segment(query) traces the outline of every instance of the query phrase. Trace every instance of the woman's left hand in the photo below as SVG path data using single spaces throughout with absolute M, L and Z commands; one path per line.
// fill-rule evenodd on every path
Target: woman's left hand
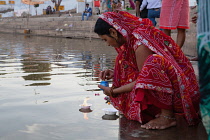
M 110 96 L 112 94 L 110 93 L 111 87 L 107 87 L 100 85 L 98 85 L 99 88 L 103 90 L 105 95 Z

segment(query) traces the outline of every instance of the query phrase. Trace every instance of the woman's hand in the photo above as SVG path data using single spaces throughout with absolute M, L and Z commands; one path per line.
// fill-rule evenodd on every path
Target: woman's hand
M 113 92 L 113 88 L 112 90 L 112 94 L 111 91 L 111 87 L 107 87 L 100 85 L 97 86 L 101 89 L 103 89 L 104 94 L 106 95 L 114 98 L 118 96 L 118 94 L 116 94 Z
M 108 70 L 101 71 L 99 75 L 99 78 L 103 80 L 108 80 L 113 78 L 114 74 L 113 70 L 107 69 Z
M 112 94 L 110 93 L 111 87 L 107 87 L 100 85 L 98 85 L 99 88 L 103 90 L 105 95 L 110 96 Z
M 100 85 L 98 85 L 99 88 L 103 90 L 105 95 L 110 96 L 115 98 L 116 97 L 120 94 L 125 93 L 131 92 L 133 89 L 136 81 L 133 82 L 128 84 L 117 88 L 111 89 L 111 87 L 107 87 Z

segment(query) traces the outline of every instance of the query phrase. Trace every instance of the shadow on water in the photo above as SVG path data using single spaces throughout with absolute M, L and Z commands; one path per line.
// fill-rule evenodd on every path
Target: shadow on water
M 102 91 L 97 86 L 101 80 L 98 77 L 100 71 L 109 68 L 113 68 L 116 54 L 115 50 L 111 47 L 107 46 L 100 40 L 93 40 L 69 39 L 57 38 L 37 37 L 33 36 L 29 37 L 0 34 L 0 98 L 0 110 L 2 113 L 0 116 L 0 139 L 17 140 L 27 139 L 34 140 L 65 140 L 69 139 L 76 140 L 105 140 L 109 139 L 116 140 L 186 140 L 204 140 L 207 138 L 202 123 L 193 127 L 188 127 L 184 120 L 180 118 L 177 126 L 166 130 L 145 130 L 140 128 L 140 124 L 135 121 L 129 121 L 120 115 L 106 116 L 102 110 L 104 108 L 112 108 L 112 106 L 105 104 L 104 95 Z M 92 105 L 90 110 L 81 110 L 79 106 L 87 96 L 91 99 L 89 101 Z

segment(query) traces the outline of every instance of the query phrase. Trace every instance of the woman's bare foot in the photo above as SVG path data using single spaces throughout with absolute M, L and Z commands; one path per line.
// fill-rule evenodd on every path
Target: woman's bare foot
M 159 115 L 158 117 L 154 119 L 143 125 L 141 125 L 141 128 L 150 129 L 164 129 L 174 126 L 176 126 L 176 121 L 175 117 L 172 117 L 163 115 Z
M 198 57 L 193 57 L 195 58 L 191 58 L 190 61 L 198 61 Z
M 188 60 L 191 61 L 198 61 L 198 57 L 192 57 L 194 58 L 190 57 L 187 56 Z
M 157 114 L 156 113 L 155 118 L 157 118 L 162 114 Z

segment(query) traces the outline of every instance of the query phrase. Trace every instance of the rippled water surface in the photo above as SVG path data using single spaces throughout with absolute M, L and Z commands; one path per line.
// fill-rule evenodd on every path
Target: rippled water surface
M 108 46 L 100 40 L 91 40 L 57 38 L 37 37 L 34 36 L 28 37 L 20 35 L 18 36 L 4 34 L 0 34 L 0 122 L 0 139 L 3 140 L 88 140 L 105 140 L 110 139 L 115 140 L 120 139 L 125 140 L 148 139 L 159 139 L 164 140 L 176 139 L 184 135 L 183 140 L 187 137 L 191 139 L 199 137 L 199 133 L 204 132 L 202 125 L 195 128 L 183 126 L 181 129 L 176 127 L 167 130 L 161 131 L 141 130 L 138 122 L 126 120 L 124 117 L 120 118 L 116 116 L 104 116 L 103 108 L 109 108 L 113 107 L 105 103 L 104 96 L 97 86 L 99 82 L 98 75 L 100 70 L 113 67 L 114 61 L 116 54 L 114 49 Z M 89 97 L 88 103 L 92 103 L 91 110 L 84 112 L 80 111 L 80 106 L 86 97 Z M 112 119 L 114 120 L 105 120 L 101 118 Z
M 95 139 L 100 136 L 107 136 L 110 138 L 114 138 L 118 137 L 118 121 L 106 121 L 102 120 L 102 116 L 104 115 L 103 108 L 111 107 L 105 103 L 104 96 L 97 86 L 99 82 L 97 77 L 100 70 L 108 67 L 112 67 L 115 56 L 115 52 L 113 48 L 105 46 L 104 42 L 92 40 L 93 41 L 80 39 L 76 40 L 57 38 L 35 37 L 16 36 L 1 34 L 0 38 L 0 109 L 1 113 L 0 118 L 0 134 L 1 138 L 10 139 L 41 139 Z M 92 112 L 88 113 L 79 112 L 80 106 L 86 97 L 89 97 L 88 103 L 92 104 Z

